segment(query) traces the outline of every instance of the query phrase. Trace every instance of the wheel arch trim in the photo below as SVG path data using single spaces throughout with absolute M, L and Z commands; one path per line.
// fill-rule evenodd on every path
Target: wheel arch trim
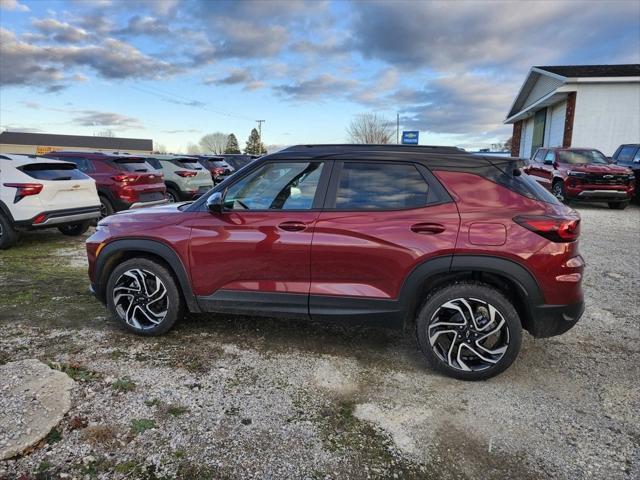
M 100 253 L 96 261 L 95 270 L 95 290 L 99 298 L 104 298 L 107 279 L 103 278 L 105 274 L 104 270 L 108 263 L 116 255 L 120 253 L 134 252 L 147 253 L 157 256 L 166 262 L 177 278 L 182 293 L 188 307 L 191 312 L 201 312 L 192 290 L 191 284 L 187 269 L 179 256 L 174 249 L 162 242 L 157 240 L 132 238 L 126 239 L 116 240 L 107 244 Z

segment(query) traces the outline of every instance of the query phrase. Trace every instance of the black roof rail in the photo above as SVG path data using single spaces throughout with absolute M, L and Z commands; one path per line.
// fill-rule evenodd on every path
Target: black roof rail
M 331 153 L 337 154 L 358 151 L 397 152 L 431 153 L 438 154 L 466 154 L 467 152 L 463 149 L 458 147 L 450 146 L 412 145 L 390 144 L 300 144 L 291 146 L 277 152 L 278 153 L 286 152 Z

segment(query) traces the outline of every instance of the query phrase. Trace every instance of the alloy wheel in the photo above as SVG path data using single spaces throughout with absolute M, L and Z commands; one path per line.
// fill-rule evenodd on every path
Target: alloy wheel
M 167 202 L 170 203 L 175 203 L 176 201 L 176 199 L 172 193 L 167 193 L 166 196 Z
M 492 367 L 503 357 L 509 346 L 509 329 L 506 321 L 501 313 L 492 305 L 484 301 L 473 298 L 458 298 L 449 301 L 440 306 L 433 315 L 428 326 L 428 339 L 433 350 L 439 358 L 451 368 L 463 371 L 481 371 Z
M 100 204 L 100 221 L 108 216 L 108 213 L 106 205 L 102 202 Z
M 153 328 L 160 324 L 165 318 L 168 312 L 169 300 L 166 287 L 159 277 L 147 270 L 141 269 L 132 269 L 125 272 L 117 279 L 112 293 L 114 305 L 118 314 L 127 324 L 136 329 L 141 330 Z

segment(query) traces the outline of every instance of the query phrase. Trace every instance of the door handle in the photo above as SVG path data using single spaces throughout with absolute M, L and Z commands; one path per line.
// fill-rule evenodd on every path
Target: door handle
M 437 234 L 441 233 L 445 231 L 445 227 L 443 225 L 435 223 L 419 223 L 411 226 L 411 230 L 415 233 L 429 235 Z
M 282 230 L 291 232 L 302 231 L 306 229 L 306 224 L 302 222 L 294 221 L 288 221 L 282 223 L 278 225 L 278 228 Z

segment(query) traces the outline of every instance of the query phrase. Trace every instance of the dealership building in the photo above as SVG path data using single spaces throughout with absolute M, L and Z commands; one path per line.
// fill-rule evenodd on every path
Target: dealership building
M 505 124 L 513 124 L 512 155 L 529 159 L 538 147 L 591 147 L 600 150 L 606 155 L 611 156 L 619 145 L 629 143 L 640 143 L 640 64 L 621 65 L 541 66 L 531 68 L 507 115 Z
M 33 154 L 42 155 L 54 151 L 66 150 L 98 152 L 115 152 L 135 154 L 153 153 L 153 141 L 149 139 L 121 138 L 117 137 L 85 136 L 19 132 L 3 131 L 0 135 L 0 153 Z

